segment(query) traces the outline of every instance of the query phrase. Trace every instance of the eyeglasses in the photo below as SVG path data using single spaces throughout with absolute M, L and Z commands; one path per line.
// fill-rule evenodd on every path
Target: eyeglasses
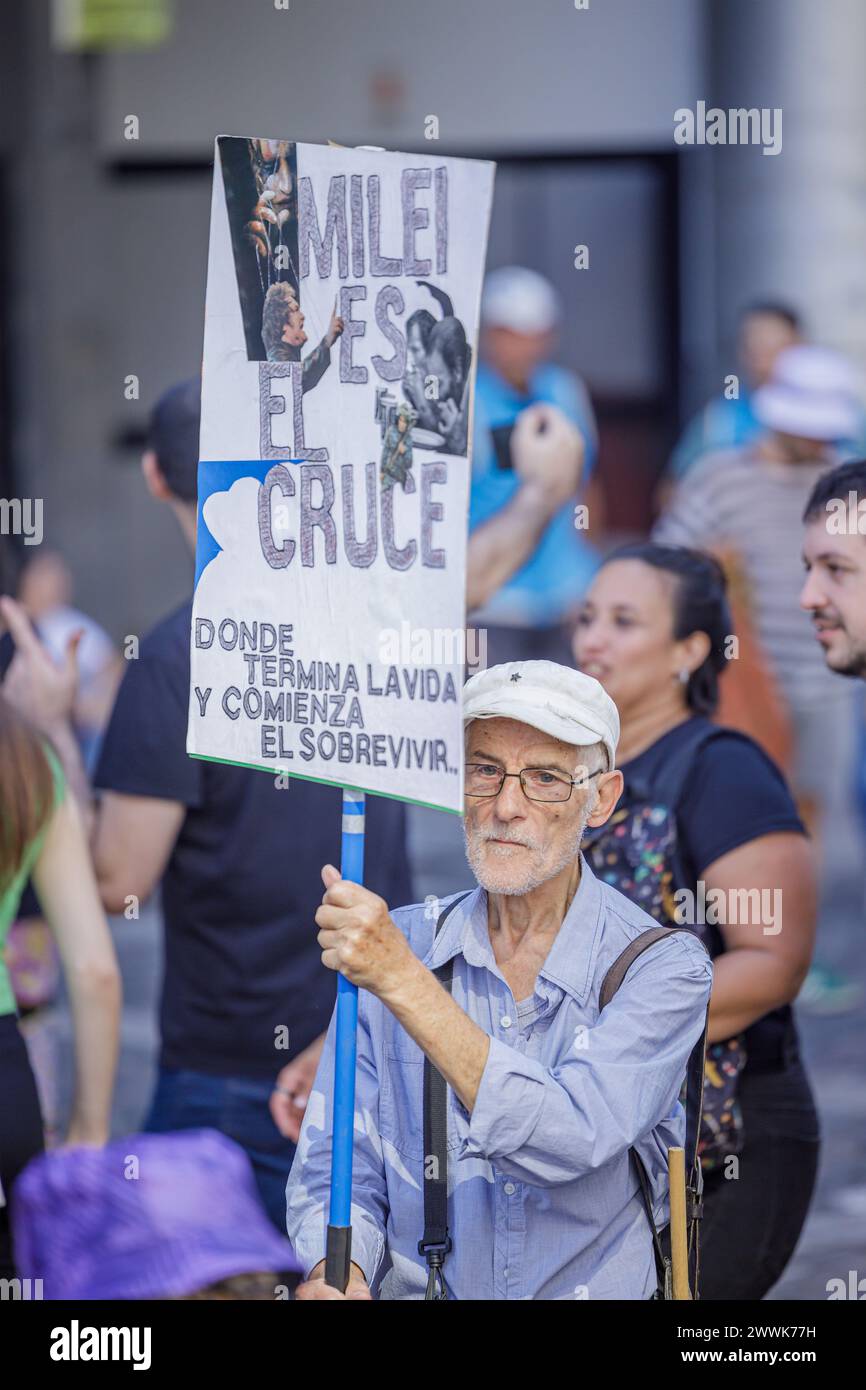
M 495 765 L 472 763 L 465 766 L 465 794 L 476 798 L 495 797 L 500 793 L 507 777 L 519 778 L 524 795 L 531 800 L 543 802 L 564 802 L 569 800 L 574 786 L 586 787 L 590 779 L 602 773 L 603 769 L 572 779 L 544 768 L 526 768 L 517 773 L 507 773 Z

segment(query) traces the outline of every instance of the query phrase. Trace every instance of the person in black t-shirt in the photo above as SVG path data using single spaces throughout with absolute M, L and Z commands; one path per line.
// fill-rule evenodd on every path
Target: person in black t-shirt
M 601 859 L 632 878 L 616 886 L 643 902 L 664 862 L 674 865 L 657 896 L 686 913 L 675 920 L 695 923 L 715 959 L 707 1041 L 721 1061 L 704 1098 L 712 1100 L 712 1084 L 726 1094 L 725 1108 L 714 1119 L 720 1164 L 705 1177 L 705 1210 L 701 1234 L 701 1298 L 760 1300 L 782 1274 L 802 1229 L 815 1181 L 819 1148 L 818 1122 L 810 1086 L 801 1062 L 790 1006 L 808 970 L 816 925 L 816 887 L 811 852 L 785 780 L 753 740 L 710 724 L 731 629 L 723 572 L 711 557 L 679 547 L 639 544 L 622 548 L 607 558 L 588 591 L 573 639 L 578 667 L 599 679 L 618 706 L 622 727 L 617 761 L 626 781 L 620 821 L 629 846 L 610 838 Z M 668 835 L 658 803 L 672 802 L 673 822 Z M 645 807 L 645 816 L 628 820 L 630 809 Z M 665 794 L 673 776 L 678 785 L 674 795 Z

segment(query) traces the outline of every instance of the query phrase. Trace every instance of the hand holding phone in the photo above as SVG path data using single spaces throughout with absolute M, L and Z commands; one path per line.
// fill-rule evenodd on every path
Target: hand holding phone
M 509 443 L 513 469 L 524 485 L 543 493 L 548 506 L 555 508 L 564 504 L 579 490 L 585 459 L 585 441 L 581 433 L 562 411 L 550 404 L 542 403 L 528 407 L 520 414 L 512 430 Z

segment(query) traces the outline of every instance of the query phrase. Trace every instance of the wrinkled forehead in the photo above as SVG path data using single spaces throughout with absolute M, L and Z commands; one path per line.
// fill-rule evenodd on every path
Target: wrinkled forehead
M 482 754 L 503 762 L 522 761 L 522 765 L 556 765 L 574 767 L 582 762 L 588 749 L 555 738 L 527 724 L 511 718 L 496 717 L 487 719 L 474 719 L 465 728 L 465 741 L 467 758 Z

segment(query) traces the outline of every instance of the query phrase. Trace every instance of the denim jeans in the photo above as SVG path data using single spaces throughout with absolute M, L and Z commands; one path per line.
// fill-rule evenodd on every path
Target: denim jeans
M 247 1078 L 218 1077 L 187 1070 L 161 1069 L 145 1128 L 149 1132 L 165 1132 L 207 1127 L 215 1129 L 240 1144 L 250 1160 L 259 1194 L 269 1217 L 282 1234 L 286 1233 L 285 1189 L 296 1146 L 279 1134 L 267 1106 L 273 1083 Z

